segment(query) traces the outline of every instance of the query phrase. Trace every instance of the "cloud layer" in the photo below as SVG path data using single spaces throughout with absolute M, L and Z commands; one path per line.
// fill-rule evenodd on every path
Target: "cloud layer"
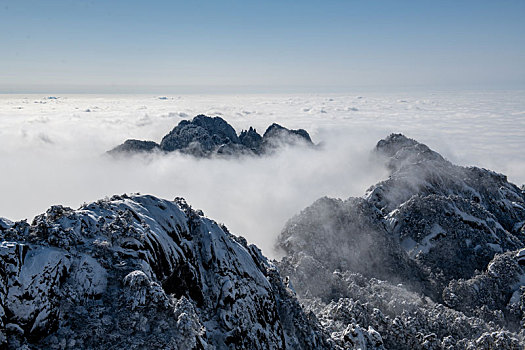
M 149 193 L 166 198 L 185 197 L 191 205 L 204 210 L 207 215 L 227 225 L 233 233 L 242 235 L 263 249 L 266 254 L 275 256 L 271 249 L 275 238 L 287 219 L 323 195 L 343 198 L 362 195 L 367 187 L 387 176 L 386 171 L 370 159 L 369 152 L 378 140 L 391 132 L 401 132 L 426 144 L 456 163 L 486 167 L 507 174 L 510 180 L 518 184 L 525 182 L 525 92 L 465 93 L 362 95 L 284 95 L 202 96 L 192 95 L 170 96 L 163 100 L 155 96 L 61 96 L 56 100 L 40 96 L 0 95 L 0 161 L 3 169 L 0 175 L 0 216 L 12 219 L 31 218 L 54 203 L 76 207 L 83 202 L 126 192 Z M 260 133 L 274 121 L 290 128 L 304 128 L 310 132 L 314 142 L 324 142 L 324 147 L 318 151 L 290 148 L 272 157 L 231 159 L 197 159 L 177 154 L 162 156 L 139 156 L 118 160 L 103 156 L 104 152 L 128 138 L 159 140 L 181 120 L 201 113 L 222 116 L 238 130 L 254 125 Z

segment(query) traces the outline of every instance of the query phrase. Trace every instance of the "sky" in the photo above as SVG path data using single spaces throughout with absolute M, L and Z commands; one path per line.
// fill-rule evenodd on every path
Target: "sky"
M 366 87 L 372 89 L 410 87 L 508 89 L 525 88 L 525 1 L 228 1 L 74 1 L 68 0 L 52 1 L 0 0 L 0 93 L 61 92 L 81 93 L 218 92 L 304 92 L 343 91 Z

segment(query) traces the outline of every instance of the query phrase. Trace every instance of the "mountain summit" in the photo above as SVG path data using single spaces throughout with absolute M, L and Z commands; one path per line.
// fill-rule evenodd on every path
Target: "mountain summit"
M 76 210 L 56 205 L 34 219 L 32 223 L 3 221 L 0 230 L 3 241 L 0 246 L 0 317 L 0 344 L 13 349 L 28 345 L 32 348 L 74 348 L 107 349 L 114 348 L 185 349 L 242 348 L 246 349 L 329 348 L 326 337 L 316 319 L 307 316 L 291 292 L 282 281 L 275 266 L 265 258 L 255 246 L 247 244 L 243 238 L 234 236 L 223 226 L 203 216 L 202 212 L 194 210 L 181 198 L 171 201 L 140 195 L 124 195 L 86 205 Z
M 329 333 L 341 335 L 338 342 L 341 346 L 371 348 L 377 336 L 366 329 L 379 331 L 386 349 L 455 349 L 488 348 L 509 349 L 522 348 L 525 322 L 525 274 L 519 254 L 525 246 L 525 193 L 502 175 L 481 168 L 456 166 L 425 145 L 399 134 L 393 134 L 378 142 L 374 152 L 392 170 L 389 178 L 371 187 L 362 198 L 337 199 L 321 198 L 289 221 L 278 239 L 277 246 L 286 253 L 279 265 L 283 275 L 287 275 L 303 305 L 317 314 Z M 364 340 L 345 339 L 342 334 L 357 329 L 365 332 Z
M 114 155 L 130 153 L 159 151 L 166 152 L 176 151 L 198 157 L 208 157 L 214 155 L 232 156 L 237 155 L 259 155 L 271 153 L 283 145 L 303 145 L 314 146 L 308 133 L 304 129 L 291 130 L 274 123 L 266 131 L 262 137 L 252 126 L 246 131 L 242 131 L 238 136 L 234 128 L 223 119 L 219 117 L 210 117 L 203 115 L 199 115 L 190 120 L 182 120 L 175 128 L 162 138 L 160 145 L 152 141 L 128 140 L 108 152 Z

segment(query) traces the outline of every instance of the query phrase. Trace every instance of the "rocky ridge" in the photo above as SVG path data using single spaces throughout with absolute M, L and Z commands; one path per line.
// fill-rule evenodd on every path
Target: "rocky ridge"
M 203 115 L 199 115 L 190 120 L 182 120 L 175 128 L 162 138 L 160 145 L 152 141 L 129 140 L 107 152 L 114 155 L 160 151 L 161 152 L 171 152 L 176 151 L 198 157 L 208 157 L 216 155 L 228 156 L 249 155 L 259 155 L 271 153 L 283 145 L 303 145 L 314 146 L 308 133 L 304 129 L 291 130 L 274 123 L 268 127 L 262 137 L 253 127 L 243 131 L 238 135 L 233 127 L 220 117 L 210 117 Z
M 0 345 L 7 348 L 56 349 L 72 348 L 105 349 L 115 348 L 209 349 L 242 348 L 247 349 L 332 348 L 315 317 L 306 315 L 292 293 L 284 284 L 275 266 L 253 245 L 248 245 L 243 238 L 234 236 L 223 226 L 203 216 L 202 212 L 194 210 L 181 198 L 171 201 L 140 195 L 123 195 L 85 205 L 76 210 L 56 205 L 30 223 L 1 220 L 0 273 Z
M 325 198 L 319 200 L 290 220 L 280 235 L 277 245 L 286 255 L 278 265 L 289 280 L 304 306 L 317 314 L 325 328 L 339 345 L 354 348 L 382 348 L 373 345 L 377 331 L 381 336 L 386 349 L 522 349 L 525 337 L 525 271 L 516 255 L 524 248 L 525 194 L 520 188 L 508 182 L 505 176 L 480 168 L 455 166 L 425 145 L 399 134 L 393 134 L 378 143 L 374 153 L 385 161 L 391 172 L 390 178 L 371 187 L 364 197 L 344 200 Z M 368 336 L 360 340 L 341 337 L 341 331 L 360 329 Z

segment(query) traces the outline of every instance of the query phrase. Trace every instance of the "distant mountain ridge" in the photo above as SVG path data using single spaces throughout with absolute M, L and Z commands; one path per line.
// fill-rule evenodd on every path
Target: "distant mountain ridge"
M 237 155 L 259 155 L 271 153 L 283 145 L 303 145 L 314 146 L 308 133 L 304 129 L 292 130 L 283 127 L 275 123 L 268 127 L 262 137 L 252 126 L 238 135 L 233 127 L 220 117 L 210 117 L 203 115 L 199 115 L 190 120 L 182 120 L 175 128 L 162 138 L 160 145 L 154 142 L 131 139 L 109 151 L 109 154 L 116 155 L 129 153 L 152 152 L 156 151 L 167 152 L 177 151 L 199 157 L 208 157 L 214 155 L 232 156 Z

